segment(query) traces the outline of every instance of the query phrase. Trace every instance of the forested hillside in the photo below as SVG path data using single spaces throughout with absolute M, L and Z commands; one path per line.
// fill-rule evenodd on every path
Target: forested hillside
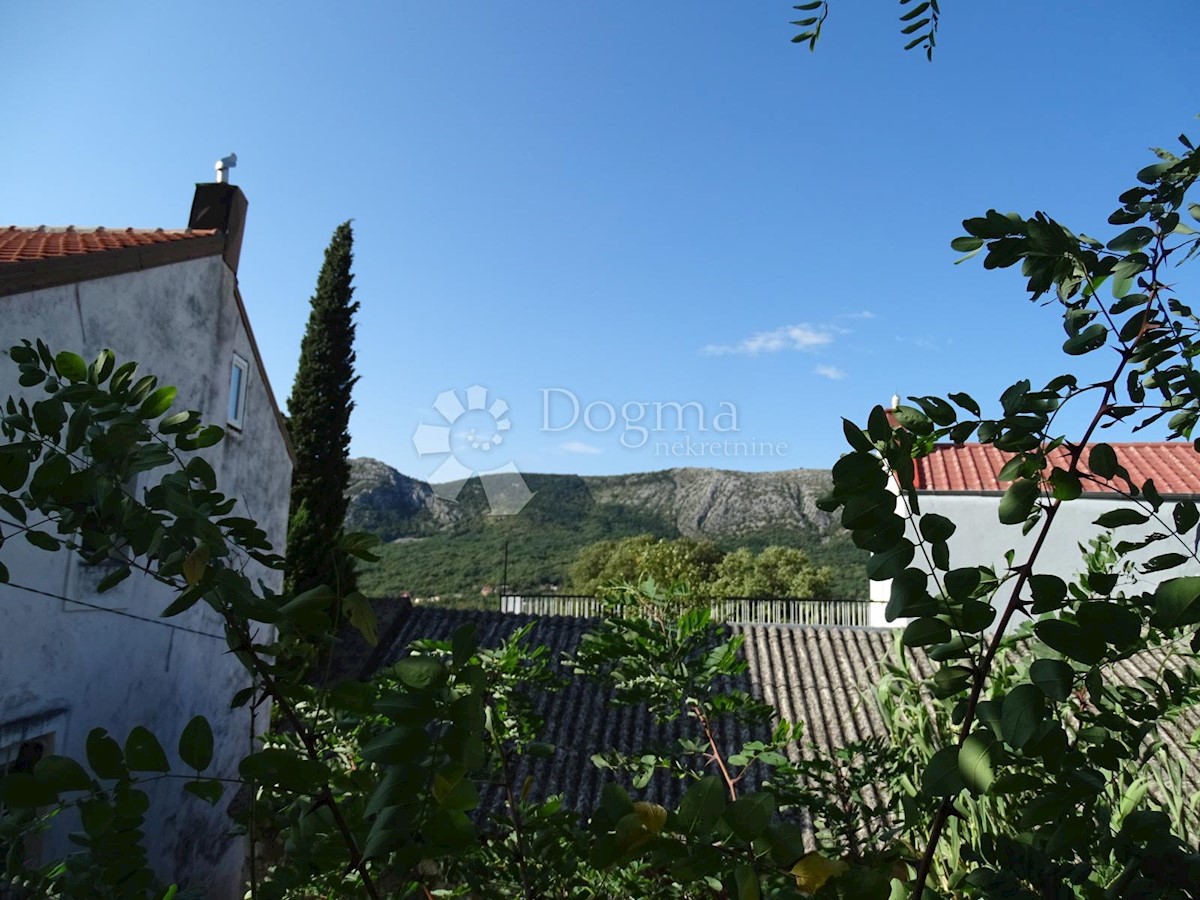
M 829 488 L 829 472 L 820 470 L 749 473 L 704 469 L 678 469 L 618 476 L 524 475 L 534 499 L 516 516 L 489 516 L 485 491 L 477 478 L 467 484 L 454 502 L 438 498 L 428 484 L 407 477 L 375 459 L 353 460 L 347 527 L 377 533 L 385 542 L 380 563 L 362 568 L 361 588 L 371 596 L 388 596 L 406 590 L 417 596 L 448 595 L 478 596 L 484 585 L 501 585 L 507 544 L 509 587 L 522 592 L 569 588 L 567 571 L 581 549 L 595 541 L 647 533 L 668 539 L 683 536 L 707 539 L 726 550 L 782 545 L 803 549 L 815 564 L 835 567 L 835 594 L 860 599 L 866 592 L 865 553 L 855 548 L 833 518 L 817 509 L 814 501 Z

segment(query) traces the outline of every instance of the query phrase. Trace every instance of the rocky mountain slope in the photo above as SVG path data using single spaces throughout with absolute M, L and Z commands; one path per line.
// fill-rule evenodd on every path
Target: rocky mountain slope
M 816 499 L 830 488 L 829 471 L 804 469 L 753 473 L 701 468 L 679 468 L 656 472 L 614 476 L 528 475 L 523 477 L 536 496 L 520 515 L 553 513 L 546 505 L 551 497 L 557 502 L 570 501 L 558 511 L 564 515 L 584 504 L 600 514 L 628 514 L 658 522 L 684 536 L 713 539 L 768 529 L 790 528 L 828 530 L 832 517 L 816 508 Z M 408 477 L 376 459 L 351 459 L 350 502 L 347 523 L 351 529 L 373 531 L 387 540 L 446 532 L 488 513 L 486 494 L 479 483 L 468 484 L 455 502 L 439 498 L 427 483 Z
M 486 487 L 478 478 L 467 482 L 454 502 L 439 497 L 427 483 L 408 477 L 375 459 L 353 459 L 347 528 L 375 532 L 385 541 L 381 562 L 365 568 L 359 583 L 371 595 L 384 596 L 406 590 L 421 596 L 444 595 L 478 596 L 484 586 L 506 583 L 516 591 L 569 590 L 568 569 L 582 548 L 596 541 L 648 533 L 664 538 L 685 536 L 712 541 L 728 551 L 744 545 L 756 551 L 773 544 L 800 547 L 816 563 L 835 567 L 837 595 L 858 597 L 865 593 L 864 557 L 830 515 L 817 509 L 815 500 L 830 488 L 828 470 L 795 470 L 759 473 L 687 468 L 617 476 L 523 475 L 533 497 L 517 516 L 490 516 Z

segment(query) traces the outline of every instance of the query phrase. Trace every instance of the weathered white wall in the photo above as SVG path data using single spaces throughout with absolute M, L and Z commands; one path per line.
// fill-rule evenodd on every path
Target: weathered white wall
M 55 752 L 85 758 L 84 739 L 92 727 L 105 727 L 121 743 L 134 725 L 145 725 L 159 737 L 172 760 L 181 729 L 193 715 L 205 715 L 213 725 L 218 753 L 210 774 L 236 778 L 236 761 L 250 749 L 251 725 L 248 709 L 229 710 L 230 697 L 250 680 L 227 650 L 219 617 L 203 603 L 173 619 L 158 619 L 173 594 L 149 579 L 133 575 L 110 593 L 93 595 L 98 574 L 65 551 L 49 554 L 18 538 L 7 540 L 0 553 L 15 583 L 157 620 L 142 622 L 0 585 L 0 724 L 59 712 L 62 731 Z M 217 473 L 219 489 L 240 500 L 233 514 L 256 518 L 280 553 L 285 545 L 291 462 L 234 297 L 235 277 L 218 256 L 0 299 L 0 346 L 5 350 L 23 338 L 46 340 L 53 351 L 72 350 L 90 360 L 103 348 L 112 348 L 119 362 L 137 360 L 140 374 L 153 374 L 179 389 L 175 410 L 197 409 L 204 421 L 226 426 L 232 354 L 250 361 L 242 433 L 227 429 L 227 439 L 203 452 Z M 161 876 L 206 886 L 210 898 L 239 898 L 243 845 L 226 837 L 231 825 L 225 811 L 232 789 L 215 808 L 182 792 L 181 782 L 168 779 L 150 786 L 151 808 L 145 830 L 150 854 Z M 0 356 L 0 399 L 21 391 L 34 400 L 40 390 L 17 386 L 17 367 Z M 79 826 L 68 823 L 54 832 L 46 847 L 47 854 L 70 852 L 64 833 Z M 250 574 L 278 590 L 282 577 L 255 564 Z M 139 493 L 155 473 L 143 473 Z
M 922 493 L 919 498 L 921 514 L 936 513 L 954 521 L 958 528 L 949 540 L 951 568 L 983 565 L 992 566 L 1000 575 L 1006 570 L 1005 551 L 1014 548 L 1017 565 L 1025 561 L 1035 542 L 1038 528 L 1023 537 L 1020 526 L 1004 526 L 998 520 L 999 494 L 936 494 Z M 1104 513 L 1119 508 L 1141 508 L 1117 495 L 1086 494 L 1077 500 L 1062 504 L 1033 569 L 1035 574 L 1054 574 L 1069 582 L 1086 569 L 1080 546 L 1088 547 L 1089 541 L 1107 531 L 1092 523 Z M 1165 526 L 1152 521 L 1144 526 L 1125 526 L 1113 530 L 1114 542 L 1139 540 L 1154 532 L 1173 534 L 1171 523 L 1172 501 L 1168 500 L 1160 510 Z M 1187 552 L 1194 549 L 1196 535 L 1184 535 L 1181 542 L 1171 537 L 1125 557 L 1140 565 L 1154 556 L 1169 552 Z M 1200 565 L 1191 562 L 1169 571 L 1136 575 L 1141 589 L 1181 575 L 1200 575 Z M 871 599 L 886 603 L 890 593 L 890 581 L 871 583 Z M 928 567 L 919 551 L 912 565 L 928 571 Z M 1117 588 L 1128 593 L 1135 589 L 1128 579 L 1123 579 Z M 1007 603 L 1008 594 L 1004 593 L 1001 599 Z M 910 528 L 909 539 L 916 541 Z

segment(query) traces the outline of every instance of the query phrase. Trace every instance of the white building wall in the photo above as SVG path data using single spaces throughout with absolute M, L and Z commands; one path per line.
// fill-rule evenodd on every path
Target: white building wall
M 89 602 L 153 620 L 145 622 L 0 584 L 0 726 L 56 715 L 55 752 L 83 759 L 88 730 L 103 726 L 121 744 L 134 725 L 144 725 L 157 735 L 172 760 L 182 726 L 198 713 L 213 723 L 218 751 L 209 774 L 236 778 L 236 762 L 252 747 L 249 709 L 229 710 L 230 697 L 250 682 L 241 665 L 228 653 L 219 616 L 203 603 L 170 620 L 158 617 L 173 596 L 168 589 L 136 573 L 106 595 L 93 594 L 99 574 L 66 551 L 50 554 L 15 538 L 0 549 L 14 584 Z M 112 348 L 119 362 L 137 360 L 140 371 L 179 388 L 174 410 L 198 409 L 204 421 L 226 426 L 232 354 L 250 361 L 242 432 L 229 430 L 223 442 L 202 452 L 217 473 L 219 489 L 240 501 L 233 514 L 255 518 L 280 553 L 285 545 L 291 462 L 234 294 L 235 278 L 219 255 L 0 299 L 0 345 L 5 350 L 24 338 L 45 340 L 54 352 L 72 350 L 91 360 L 102 348 Z M 206 887 L 210 898 L 240 897 L 243 842 L 230 840 L 226 807 L 233 794 L 231 787 L 215 808 L 183 792 L 180 780 L 166 779 L 147 787 L 152 802 L 145 829 L 148 850 L 161 877 Z M 19 391 L 36 400 L 39 390 L 18 387 L 17 369 L 0 357 L 0 400 Z M 46 858 L 71 851 L 64 834 L 79 827 L 70 821 L 55 829 L 45 847 Z M 279 590 L 282 575 L 254 564 L 248 574 Z M 154 472 L 140 475 L 140 494 Z M 260 708 L 257 726 L 261 732 L 267 715 Z
M 949 540 L 951 568 L 989 565 L 1002 575 L 1006 568 L 1005 551 L 1015 549 L 1015 563 L 1020 564 L 1026 560 L 1037 538 L 1038 527 L 1023 537 L 1020 526 L 1003 526 L 998 519 L 998 506 L 1002 494 L 944 494 L 920 493 L 919 498 L 921 514 L 934 513 L 950 518 L 958 527 Z M 1077 500 L 1062 504 L 1034 567 L 1034 574 L 1053 574 L 1069 582 L 1086 569 L 1080 546 L 1088 547 L 1090 541 L 1107 530 L 1092 523 L 1103 513 L 1120 508 L 1141 508 L 1117 495 L 1085 494 Z M 1125 526 L 1112 530 L 1114 542 L 1139 540 L 1154 532 L 1174 534 L 1171 518 L 1172 501 L 1168 500 L 1158 512 L 1165 524 L 1150 522 L 1142 526 Z M 1126 557 L 1140 566 L 1155 555 L 1171 552 L 1186 553 L 1195 549 L 1195 532 L 1178 540 L 1170 536 Z M 1166 579 L 1187 575 L 1200 575 L 1200 566 L 1193 561 L 1171 570 L 1137 575 L 1138 590 L 1144 590 Z M 871 583 L 872 611 L 881 611 L 890 596 L 891 581 Z M 929 567 L 919 550 L 912 566 L 928 571 Z M 1000 609 L 1007 601 L 1010 593 L 1002 591 L 996 602 Z M 1129 593 L 1135 589 L 1126 579 L 1116 588 Z M 916 542 L 915 532 L 910 528 L 908 538 Z

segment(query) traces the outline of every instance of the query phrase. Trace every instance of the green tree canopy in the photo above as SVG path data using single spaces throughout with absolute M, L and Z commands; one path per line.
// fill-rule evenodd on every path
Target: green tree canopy
M 831 567 L 815 567 L 802 551 L 791 547 L 769 546 L 757 555 L 747 548 L 740 548 L 727 554 L 717 568 L 716 577 L 707 592 L 717 596 L 762 598 L 781 597 L 826 597 L 830 595 L 833 573 Z
M 571 569 L 572 588 L 583 593 L 597 594 L 614 585 L 636 584 L 650 577 L 661 585 L 683 585 L 695 596 L 764 597 L 822 597 L 830 594 L 833 572 L 829 567 L 815 567 L 803 552 L 794 548 L 771 546 L 756 554 L 748 548 L 740 548 L 727 554 L 710 542 L 684 538 L 670 540 L 656 539 L 649 534 L 624 539 L 600 541 L 583 549 Z

